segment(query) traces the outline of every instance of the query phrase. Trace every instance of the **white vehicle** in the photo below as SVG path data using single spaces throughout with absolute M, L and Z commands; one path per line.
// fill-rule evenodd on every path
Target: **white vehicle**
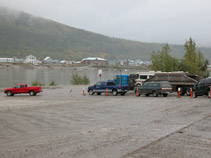
M 136 73 L 135 86 L 141 86 L 143 82 L 151 77 L 155 74 L 155 71 L 150 71 L 148 72 L 138 72 Z

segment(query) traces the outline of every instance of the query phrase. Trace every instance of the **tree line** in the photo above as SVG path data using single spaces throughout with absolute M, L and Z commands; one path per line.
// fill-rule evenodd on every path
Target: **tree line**
M 191 74 L 196 74 L 201 77 L 206 78 L 208 77 L 210 72 L 207 69 L 207 68 L 209 64 L 209 60 L 204 58 L 204 57 L 201 51 L 196 49 L 196 44 L 194 40 L 190 37 L 188 41 L 185 42 L 184 47 L 184 51 L 185 49 L 184 55 L 182 59 L 178 59 L 169 55 L 171 54 L 171 50 L 168 44 L 166 44 L 163 46 L 161 51 L 156 51 L 158 52 L 153 51 L 151 55 L 152 66 L 150 67 L 155 71 L 161 71 L 165 72 L 180 71 L 188 72 Z

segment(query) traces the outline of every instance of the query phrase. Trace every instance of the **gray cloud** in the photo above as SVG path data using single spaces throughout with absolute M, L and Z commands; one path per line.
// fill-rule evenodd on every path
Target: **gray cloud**
M 0 0 L 0 5 L 20 10 L 39 16 L 57 21 L 67 25 L 115 37 L 140 41 L 145 42 L 169 43 L 174 44 L 183 44 L 191 36 L 196 42 L 198 46 L 207 46 L 211 47 L 211 41 L 209 36 L 211 35 L 211 0 L 134 0 L 58 0 L 17 0 Z

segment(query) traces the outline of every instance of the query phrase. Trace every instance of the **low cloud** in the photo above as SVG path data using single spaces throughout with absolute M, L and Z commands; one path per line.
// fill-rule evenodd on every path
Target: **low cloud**
M 18 0 L 18 4 L 16 0 L 0 0 L 0 5 L 11 8 L 27 12 L 28 13 L 57 21 L 67 25 L 115 37 L 140 41 L 145 42 L 170 43 L 173 44 L 183 44 L 191 36 L 199 46 L 211 46 L 210 36 L 211 32 L 210 28 L 211 22 L 211 0 L 170 0 L 132 0 L 134 1 L 126 0 L 125 1 L 119 0 L 101 0 L 103 1 L 95 0 L 44 0 Z

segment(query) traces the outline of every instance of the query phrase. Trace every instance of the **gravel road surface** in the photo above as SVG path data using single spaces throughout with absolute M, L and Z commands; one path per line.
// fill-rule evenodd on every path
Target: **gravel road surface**
M 169 157 L 173 158 L 184 157 L 196 158 L 201 157 L 206 158 L 210 158 L 211 152 L 211 100 L 205 96 L 194 99 L 187 97 L 177 98 L 176 94 L 171 94 L 167 97 L 144 97 L 146 96 L 136 97 L 133 92 L 128 93 L 124 96 L 115 96 L 95 95 L 91 96 L 86 93 L 86 97 L 82 95 L 83 88 L 88 88 L 85 86 L 69 86 L 67 87 L 61 86 L 56 88 L 44 89 L 43 92 L 34 97 L 27 94 L 17 95 L 13 97 L 8 97 L 1 92 L 0 97 L 0 158 L 7 158 L 71 158 L 135 158 L 146 157 L 151 158 L 156 157 L 160 158 Z

